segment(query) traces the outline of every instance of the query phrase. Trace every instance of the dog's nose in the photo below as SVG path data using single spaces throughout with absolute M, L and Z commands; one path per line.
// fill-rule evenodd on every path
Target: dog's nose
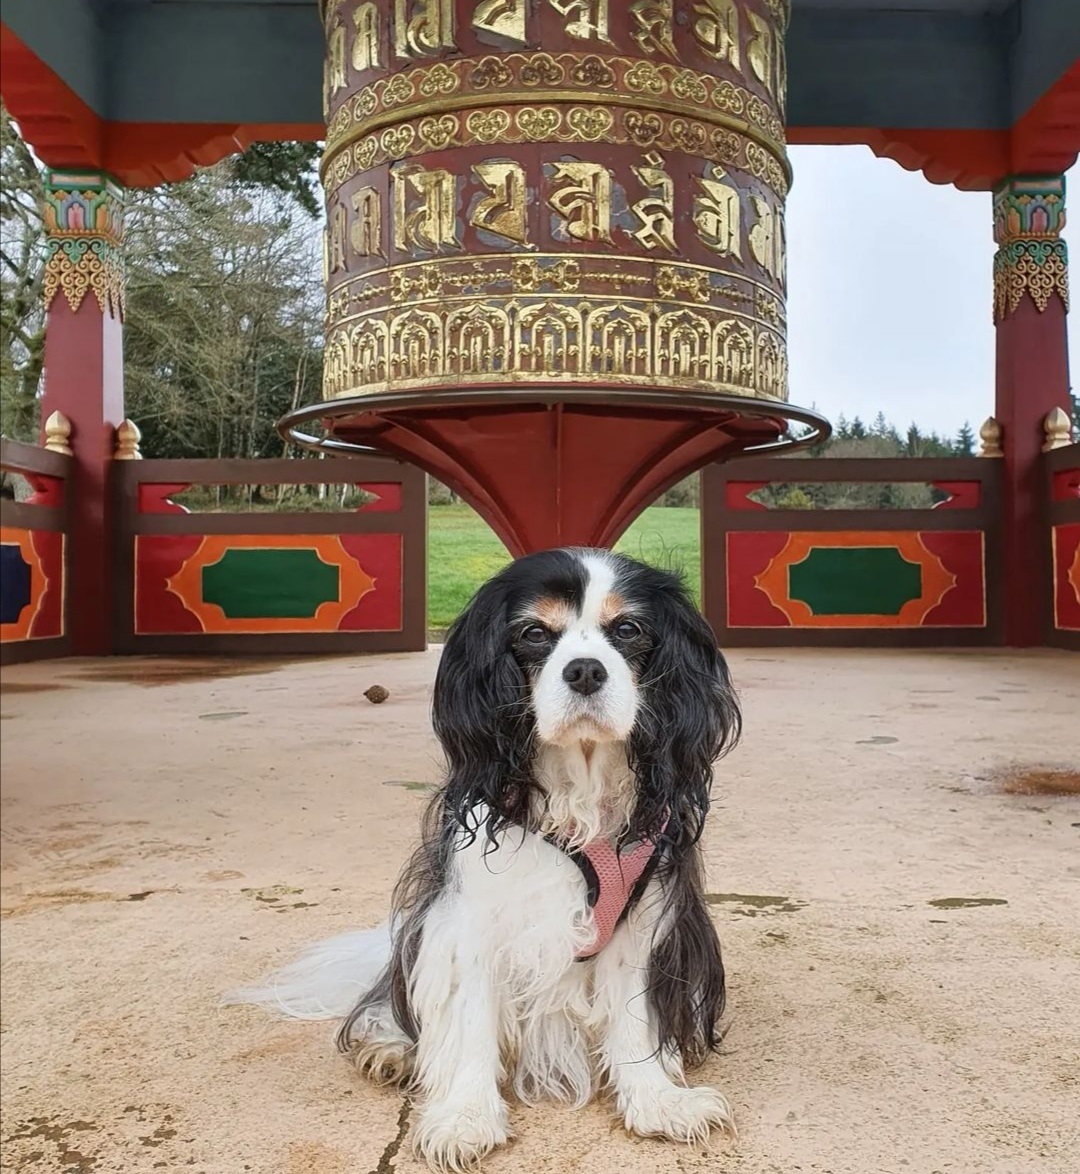
M 578 658 L 568 662 L 563 671 L 563 678 L 573 691 L 583 696 L 588 696 L 598 691 L 607 679 L 607 671 L 599 660 L 591 658 Z

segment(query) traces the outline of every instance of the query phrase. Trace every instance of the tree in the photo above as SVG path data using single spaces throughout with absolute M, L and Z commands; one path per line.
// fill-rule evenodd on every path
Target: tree
M 969 422 L 965 421 L 959 430 L 953 444 L 953 450 L 956 455 L 967 456 L 974 456 L 975 446 L 975 436 Z
M 44 355 L 44 316 L 41 301 L 45 243 L 42 216 L 43 191 L 39 167 L 4 108 L 0 104 L 0 421 L 4 434 L 27 442 L 35 439 Z
M 313 218 L 317 216 L 321 206 L 321 197 L 317 185 L 316 163 L 321 153 L 321 144 L 316 142 L 278 141 L 254 143 L 233 160 L 232 167 L 235 181 L 244 186 L 276 191 L 293 199 L 300 208 Z
M 277 191 L 236 184 L 230 165 L 224 163 L 170 189 L 133 193 L 128 209 L 125 248 L 127 263 L 127 311 L 125 323 L 125 372 L 128 412 L 144 432 L 143 453 L 161 457 L 263 457 L 282 453 L 273 425 L 292 406 L 318 398 L 321 373 L 322 292 L 319 237 L 304 214 L 297 214 L 295 201 Z
M 272 425 L 291 405 L 317 398 L 321 372 L 321 268 L 316 228 L 310 220 L 318 211 L 314 165 L 319 143 L 263 142 L 180 185 L 127 193 L 125 371 L 128 412 L 144 428 L 144 452 L 152 456 L 277 455 L 281 450 Z M 0 107 L 0 410 L 4 434 L 31 441 L 37 435 L 46 322 L 40 299 L 45 255 L 42 169 L 4 110 Z

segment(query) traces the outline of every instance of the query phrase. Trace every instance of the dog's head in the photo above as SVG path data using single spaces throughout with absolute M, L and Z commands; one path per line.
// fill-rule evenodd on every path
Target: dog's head
M 694 824 L 688 830 L 696 837 L 707 804 L 712 761 L 738 737 L 739 713 L 725 664 L 712 633 L 676 576 L 607 551 L 568 549 L 538 553 L 517 560 L 481 588 L 450 631 L 435 684 L 434 723 L 449 760 L 448 802 L 463 818 L 467 808 L 483 802 L 498 822 L 524 822 L 537 744 L 564 746 L 579 743 L 623 742 L 637 777 L 638 799 L 633 825 L 644 830 L 669 817 Z

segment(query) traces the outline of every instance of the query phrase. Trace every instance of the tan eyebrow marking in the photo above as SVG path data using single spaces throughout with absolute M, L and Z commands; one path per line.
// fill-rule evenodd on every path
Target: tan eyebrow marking
M 530 614 L 552 631 L 565 631 L 570 625 L 573 618 L 572 608 L 565 601 L 550 597 L 543 597 L 534 602 L 529 610 Z
M 627 607 L 627 602 L 622 596 L 614 592 L 610 592 L 604 598 L 601 604 L 599 615 L 599 624 L 603 626 L 610 623 L 623 614 Z

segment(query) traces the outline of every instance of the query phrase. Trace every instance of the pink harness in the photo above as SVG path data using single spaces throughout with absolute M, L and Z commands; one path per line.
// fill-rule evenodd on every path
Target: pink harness
M 630 909 L 644 887 L 642 879 L 654 861 L 657 845 L 652 838 L 620 851 L 610 840 L 595 840 L 576 850 L 571 850 L 557 840 L 548 837 L 549 841 L 567 855 L 581 869 L 588 888 L 588 898 L 593 914 L 596 932 L 593 943 L 577 955 L 577 961 L 583 961 L 595 957 L 610 941 L 618 925 Z

